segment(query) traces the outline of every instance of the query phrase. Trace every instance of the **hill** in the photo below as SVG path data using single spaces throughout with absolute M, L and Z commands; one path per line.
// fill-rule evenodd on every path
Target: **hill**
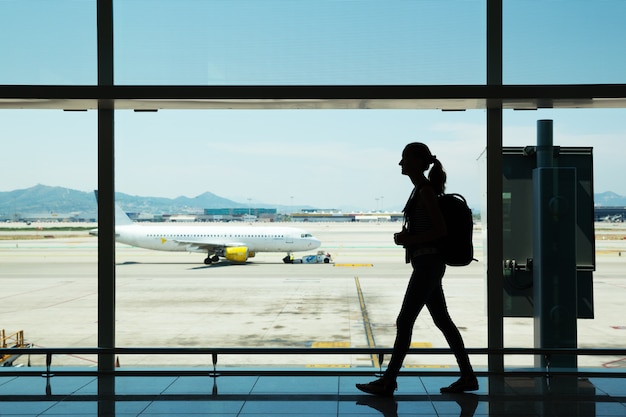
M 610 191 L 606 191 L 608 192 L 598 193 L 594 194 L 594 205 L 597 206 L 615 207 L 618 206 L 626 207 L 626 196 L 622 196 Z
M 30 188 L 5 192 L 0 192 L 0 219 L 11 219 L 15 217 L 48 216 L 55 213 L 64 215 L 71 214 L 75 217 L 84 218 L 97 218 L 97 204 L 93 192 L 85 192 L 61 187 L 57 187 L 38 184 Z M 209 192 L 205 192 L 193 198 L 183 196 L 173 199 L 157 197 L 148 197 L 134 196 L 122 193 L 115 193 L 116 200 L 126 212 L 161 214 L 166 213 L 200 213 L 205 208 L 227 208 L 247 207 L 247 205 L 223 198 Z

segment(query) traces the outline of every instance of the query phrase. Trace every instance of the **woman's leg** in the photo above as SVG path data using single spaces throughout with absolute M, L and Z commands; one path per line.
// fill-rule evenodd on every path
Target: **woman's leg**
M 397 329 L 396 338 L 394 343 L 392 357 L 384 374 L 384 378 L 391 381 L 395 381 L 398 375 L 410 346 L 414 324 L 420 312 L 438 286 L 441 276 L 439 271 L 443 267 L 438 263 L 413 261 L 413 270 L 404 298 L 401 309 L 396 321 Z
M 454 355 L 459 366 L 462 377 L 473 377 L 474 373 L 467 353 L 464 344 L 461 334 L 449 315 L 441 282 L 437 288 L 433 290 L 426 304 L 435 324 L 443 333 Z

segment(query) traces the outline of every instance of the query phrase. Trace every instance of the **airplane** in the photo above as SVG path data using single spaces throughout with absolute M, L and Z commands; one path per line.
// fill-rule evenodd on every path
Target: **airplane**
M 216 262 L 223 258 L 235 263 L 244 263 L 259 252 L 287 252 L 283 260 L 287 264 L 293 252 L 314 250 L 320 246 L 321 242 L 307 231 L 297 228 L 281 226 L 219 226 L 203 224 L 199 225 L 159 225 L 134 223 L 117 204 L 115 210 L 115 241 L 141 248 L 164 251 L 182 251 L 207 253 L 204 264 L 209 265 Z M 94 229 L 88 233 L 97 236 L 98 231 Z

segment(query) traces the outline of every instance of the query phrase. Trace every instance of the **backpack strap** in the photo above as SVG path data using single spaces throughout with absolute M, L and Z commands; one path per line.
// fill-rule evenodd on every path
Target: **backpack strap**
M 402 211 L 404 215 L 403 218 L 403 227 L 408 228 L 409 224 L 407 214 L 417 198 L 418 198 L 422 188 L 425 186 L 431 186 L 430 181 L 425 181 L 415 186 L 408 199 Z
M 403 213 L 403 228 L 409 229 L 408 228 L 408 219 L 407 214 L 409 211 L 414 199 L 415 194 L 418 192 L 417 188 L 414 188 L 411 193 L 402 211 Z

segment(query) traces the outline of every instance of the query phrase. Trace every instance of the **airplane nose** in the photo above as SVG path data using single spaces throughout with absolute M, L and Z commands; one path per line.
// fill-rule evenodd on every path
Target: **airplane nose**
M 316 238 L 312 238 L 311 240 L 312 244 L 312 249 L 317 248 L 321 245 L 321 241 L 320 240 Z

